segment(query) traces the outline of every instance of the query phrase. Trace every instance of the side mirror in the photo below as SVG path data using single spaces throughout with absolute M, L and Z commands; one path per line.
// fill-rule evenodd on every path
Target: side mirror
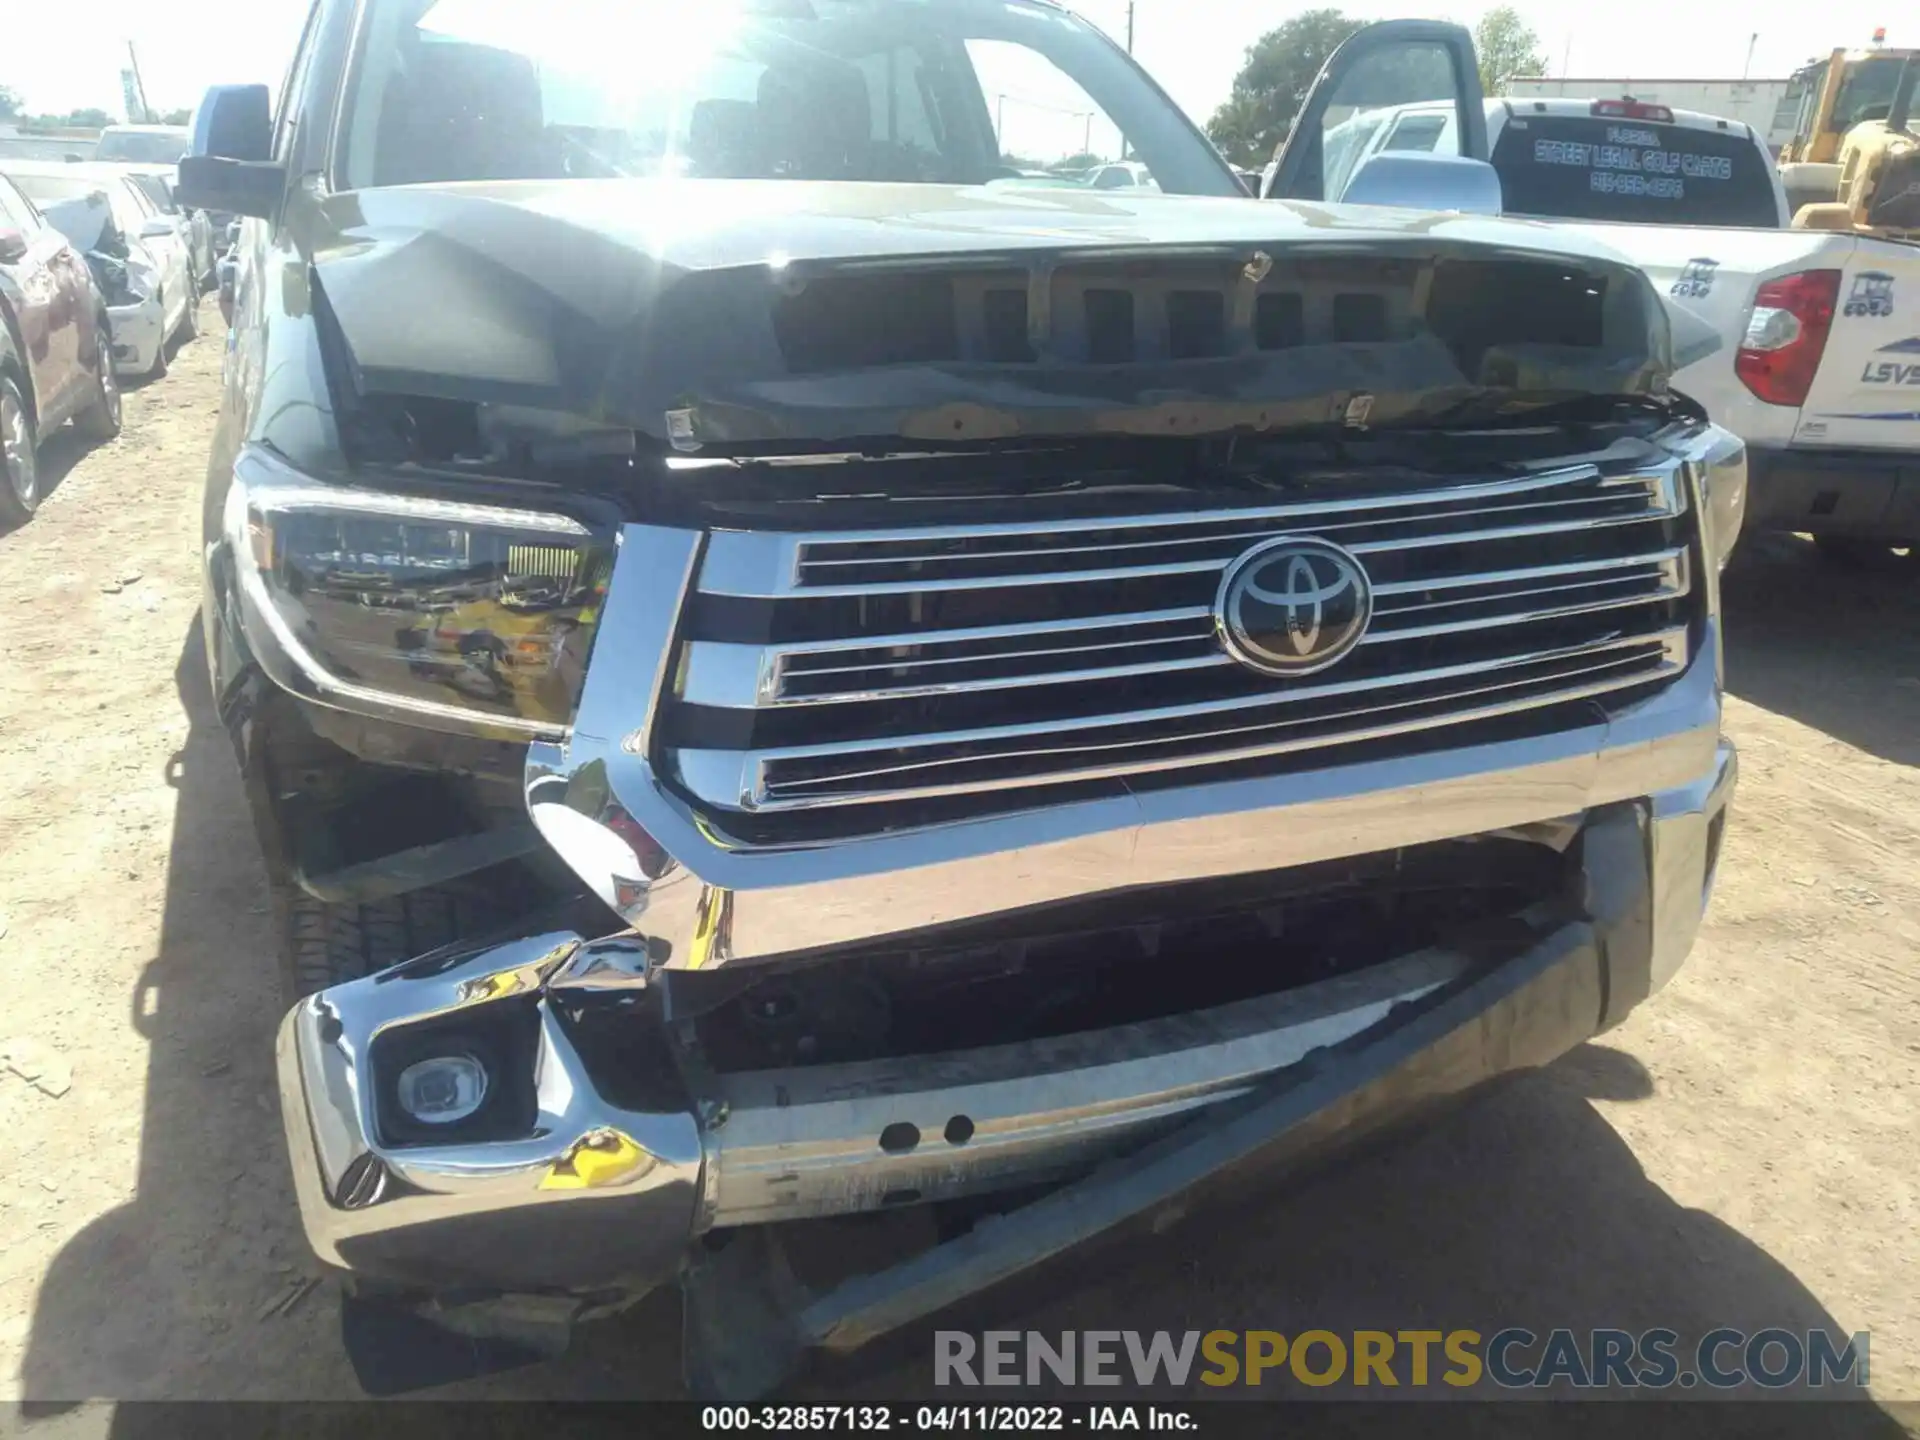
M 184 207 L 266 218 L 276 214 L 285 191 L 285 169 L 271 161 L 271 100 L 268 88 L 260 84 L 210 87 L 197 113 L 189 153 L 179 161 L 176 201 Z
M 209 88 L 195 116 L 194 128 L 187 154 L 251 162 L 269 161 L 271 149 L 271 97 L 266 85 L 224 85 Z
M 155 216 L 146 221 L 139 232 L 139 239 L 163 239 L 177 237 L 179 232 L 174 222 L 162 216 Z
M 27 239 L 23 232 L 16 228 L 0 228 L 0 264 L 12 264 L 24 258 L 30 248 Z

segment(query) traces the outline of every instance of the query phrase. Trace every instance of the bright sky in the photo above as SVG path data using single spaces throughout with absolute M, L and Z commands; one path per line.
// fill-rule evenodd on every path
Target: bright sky
M 212 82 L 278 81 L 305 16 L 305 0 L 85 0 L 85 18 L 77 22 L 72 5 L 26 3 L 8 6 L 5 47 L 0 49 L 0 83 L 21 92 L 30 110 L 60 112 L 91 105 L 121 114 L 119 75 L 128 39 L 136 44 L 149 101 L 160 110 L 191 106 Z M 1801 62 L 1839 46 L 1865 46 L 1877 25 L 1888 26 L 1888 44 L 1920 47 L 1920 13 L 1910 0 L 1754 0 L 1739 8 L 1678 3 L 1673 0 L 1517 0 L 1516 8 L 1541 37 L 1551 73 L 1645 79 L 1739 77 L 1754 31 L 1753 76 L 1782 77 Z M 1135 51 L 1176 100 L 1202 122 L 1226 94 L 1248 43 L 1307 5 L 1252 5 L 1243 0 L 1136 0 Z M 1425 13 L 1472 23 L 1488 6 L 1476 0 L 1428 5 L 1418 0 L 1347 0 L 1343 9 L 1367 20 Z M 1118 37 L 1125 32 L 1127 0 L 1071 0 L 1076 8 Z

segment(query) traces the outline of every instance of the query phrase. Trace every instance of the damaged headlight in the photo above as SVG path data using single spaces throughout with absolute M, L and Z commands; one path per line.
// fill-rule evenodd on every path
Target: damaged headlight
M 612 560 L 612 540 L 572 515 L 315 483 L 260 450 L 243 452 L 226 502 L 225 523 L 255 654 L 276 682 L 339 708 L 405 719 L 428 727 L 513 737 L 556 738 L 572 720 Z

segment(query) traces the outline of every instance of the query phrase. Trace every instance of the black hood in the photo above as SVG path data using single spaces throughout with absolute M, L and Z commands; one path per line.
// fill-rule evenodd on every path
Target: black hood
M 1666 313 L 1643 275 L 1596 243 L 1532 223 L 1426 212 L 1102 192 L 1066 185 L 958 187 L 711 181 L 568 181 L 393 188 L 332 196 L 295 223 L 343 339 L 355 391 L 543 408 L 690 444 L 826 441 L 876 435 L 955 441 L 1066 433 L 1200 433 L 1234 428 L 1277 429 L 1341 418 L 1359 395 L 1372 424 L 1419 418 L 1480 400 L 1508 409 L 1593 394 L 1660 395 L 1674 366 Z

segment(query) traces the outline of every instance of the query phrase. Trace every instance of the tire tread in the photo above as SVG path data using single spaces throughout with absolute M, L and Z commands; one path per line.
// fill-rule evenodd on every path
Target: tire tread
M 486 934 L 500 927 L 507 914 L 495 894 L 471 884 L 435 887 L 365 904 L 330 904 L 297 890 L 283 896 L 288 985 L 293 999 L 372 974 L 454 942 Z

